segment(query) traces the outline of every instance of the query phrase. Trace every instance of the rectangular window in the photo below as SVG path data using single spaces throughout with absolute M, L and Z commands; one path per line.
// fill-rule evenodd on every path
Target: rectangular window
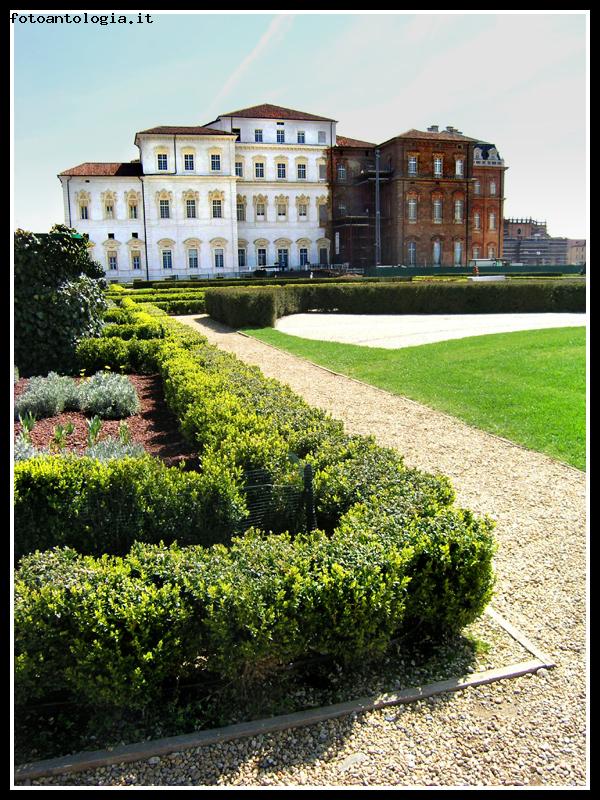
M 478 180 L 477 179 L 474 183 L 473 188 L 475 196 L 480 194 L 480 181 Z
M 417 202 L 416 198 L 410 198 L 408 201 L 408 218 L 409 222 L 417 222 Z
M 337 177 L 338 181 L 342 182 L 346 181 L 346 177 L 347 175 L 346 170 L 346 166 L 343 164 L 338 164 L 337 167 Z
M 442 201 L 438 199 L 433 201 L 433 219 L 434 223 L 442 223 Z
M 285 204 L 279 204 L 278 203 L 277 208 L 278 217 L 286 217 L 287 207 Z
M 246 207 L 244 203 L 237 203 L 237 221 L 245 221 L 246 219 Z
M 495 196 L 496 194 L 496 183 L 495 181 L 491 181 L 489 186 L 490 190 L 490 195 Z
M 141 255 L 139 251 L 132 251 L 131 254 L 132 265 L 132 269 L 137 271 L 141 269 Z
M 167 156 L 166 154 L 158 154 L 157 158 L 158 160 L 158 170 L 159 170 L 163 171 L 168 169 L 168 165 Z
M 463 220 L 463 200 L 456 200 L 454 204 L 454 221 L 457 223 L 461 223 Z
M 480 255 L 480 249 L 478 246 L 474 246 L 473 249 L 473 259 L 478 259 Z
M 276 132 L 276 137 L 277 143 L 285 143 L 285 130 L 283 129 L 278 129 Z
M 301 218 L 306 218 L 307 216 L 307 204 L 302 203 L 298 205 L 298 216 Z
M 212 200 L 212 218 L 222 218 L 222 205 L 221 200 Z
M 326 131 L 318 131 L 318 143 L 321 144 L 326 144 L 327 139 L 326 136 Z
M 194 158 L 193 154 L 184 154 L 184 170 L 189 171 L 194 171 Z
M 139 238 L 139 234 L 136 232 L 132 232 L 131 237 L 135 239 Z
M 408 247 L 408 262 L 410 266 L 416 265 L 416 242 L 409 242 Z
M 417 175 L 418 169 L 418 165 L 417 156 L 408 156 L 408 175 Z
M 243 162 L 236 162 L 235 165 L 235 173 L 236 177 L 243 177 Z
M 232 133 L 236 135 L 236 141 L 240 141 L 241 135 L 241 129 L 237 128 L 232 128 Z
M 224 269 L 224 252 L 222 248 L 216 248 L 214 251 L 214 265 L 216 269 Z
M 434 157 L 434 175 L 440 177 L 438 176 L 442 176 L 443 170 L 443 161 L 441 157 Z
M 137 219 L 138 217 L 138 208 L 136 204 L 130 204 L 129 207 L 129 218 L 132 219 Z
M 170 218 L 170 204 L 169 200 L 160 200 L 160 218 Z
M 457 159 L 455 163 L 455 175 L 458 176 L 462 177 L 463 175 L 463 160 L 461 159 Z
M 246 252 L 245 248 L 238 248 L 238 265 L 241 269 L 246 267 Z
M 220 171 L 221 167 L 221 159 L 220 155 L 216 154 L 212 154 L 211 157 L 211 170 L 214 171 Z
M 489 229 L 491 230 L 495 230 L 496 226 L 496 217 L 495 213 L 491 212 L 489 216 Z
M 461 242 L 457 241 L 454 244 L 454 265 L 457 266 L 461 264 L 462 258 L 462 246 Z
M 189 219 L 196 218 L 196 201 L 193 199 L 187 199 L 186 202 L 186 217 Z
M 109 270 L 114 271 L 118 269 L 117 262 L 117 254 L 114 252 L 109 252 L 108 255 L 108 260 Z
M 86 220 L 88 219 L 88 207 L 85 205 L 80 207 L 81 215 L 81 219 Z
M 255 129 L 255 142 L 262 142 L 263 140 L 263 133 L 262 129 Z
M 340 232 L 336 230 L 335 235 L 335 254 L 338 255 L 340 254 Z
M 264 178 L 264 162 L 256 162 L 255 165 L 255 177 L 258 178 Z
M 319 164 L 319 179 L 322 180 L 326 180 L 327 176 L 327 169 L 326 164 Z
M 265 204 L 263 203 L 257 203 L 256 206 L 256 214 L 257 218 L 264 218 L 265 214 Z
M 198 270 L 198 251 L 195 247 L 188 250 L 188 266 L 190 270 Z
M 260 268 L 266 266 L 267 260 L 267 252 L 265 248 L 257 248 L 257 264 Z
M 277 166 L 277 175 L 278 179 L 282 179 L 286 178 L 286 167 L 285 163 L 278 163 Z
M 477 211 L 476 213 L 475 211 L 473 221 L 475 231 L 480 229 L 480 215 Z
M 305 132 L 303 131 L 298 131 L 297 136 L 297 143 L 300 144 L 305 144 Z
M 168 270 L 172 269 L 172 250 L 162 250 L 162 263 L 163 269 Z
M 299 252 L 300 260 L 300 266 L 304 266 L 307 265 L 308 261 L 308 249 L 306 248 L 300 248 Z
M 297 165 L 297 179 L 301 180 L 305 180 L 307 176 L 306 171 L 306 164 L 301 163 Z
M 279 267 L 283 269 L 287 268 L 289 259 L 289 252 L 287 248 L 281 248 L 277 250 L 278 254 L 278 263 Z
M 108 233 L 107 236 L 108 239 L 113 239 L 115 238 L 115 234 L 113 233 Z
M 114 209 L 112 205 L 107 205 L 106 208 L 106 218 L 111 219 L 115 218 L 114 217 Z

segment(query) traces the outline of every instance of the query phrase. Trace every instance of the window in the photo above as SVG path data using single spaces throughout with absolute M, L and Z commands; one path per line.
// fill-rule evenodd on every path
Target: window
M 236 177 L 243 177 L 243 162 L 235 162 L 235 173 Z
M 129 218 L 132 219 L 137 219 L 138 217 L 138 208 L 137 204 L 133 203 L 129 205 Z
M 186 217 L 189 219 L 196 218 L 196 201 L 193 199 L 187 199 L 186 202 Z
M 267 253 L 266 248 L 257 248 L 257 264 L 259 267 L 266 266 L 267 262 Z
M 488 258 L 495 258 L 495 247 L 493 244 L 489 244 L 491 245 L 488 245 L 487 254 Z
M 222 200 L 212 200 L 212 218 L 222 218 Z
M 473 221 L 474 229 L 476 230 L 480 230 L 480 226 L 481 220 L 479 211 L 474 213 Z
M 301 218 L 306 218 L 307 216 L 307 204 L 305 203 L 300 203 L 298 206 L 298 216 Z
M 287 206 L 283 203 L 278 203 L 277 206 L 277 211 L 278 217 L 285 217 L 286 215 L 287 210 Z
M 300 262 L 300 266 L 305 266 L 308 262 L 308 248 L 302 247 L 304 248 L 300 248 L 299 252 Z
M 441 263 L 441 244 L 439 240 L 435 240 L 433 244 L 433 262 L 434 266 L 439 266 Z
M 255 165 L 255 176 L 258 178 L 264 178 L 264 162 L 256 162 Z
M 454 219 L 455 223 L 462 223 L 463 219 L 463 200 L 455 200 L 454 207 Z
M 327 173 L 326 164 L 319 164 L 319 180 L 326 180 L 327 176 Z
M 442 221 L 442 199 L 433 199 L 433 222 L 439 225 Z
M 167 155 L 165 154 L 158 154 L 157 158 L 158 164 L 158 170 L 164 171 L 168 169 L 168 164 Z
M 256 206 L 256 214 L 257 218 L 262 219 L 264 219 L 265 213 L 265 204 L 263 203 L 257 203 Z
M 338 217 L 342 217 L 346 215 L 346 207 L 345 203 L 341 202 L 343 203 L 338 203 L 337 212 L 338 210 Z
M 108 239 L 113 239 L 115 238 L 115 234 L 113 233 L 108 233 L 107 236 Z
M 319 250 L 319 263 L 322 265 L 327 265 L 328 263 L 328 248 L 326 247 L 320 247 Z
M 473 259 L 478 259 L 480 256 L 480 250 L 479 246 L 473 246 Z
M 307 176 L 306 169 L 306 164 L 301 163 L 297 165 L 297 178 L 300 180 L 305 180 Z
M 139 238 L 139 234 L 136 232 L 132 232 L 131 237 L 135 239 Z
M 300 144 L 305 144 L 305 132 L 303 131 L 298 131 L 297 136 L 297 143 Z
M 454 265 L 459 266 L 462 261 L 462 243 L 459 241 L 454 241 Z
M 326 131 L 318 131 L 318 143 L 321 144 L 326 144 L 327 139 L 326 136 Z
M 169 250 L 162 250 L 162 268 L 165 270 L 172 270 L 172 252 L 169 248 Z
M 236 135 L 236 141 L 240 141 L 241 135 L 241 129 L 237 128 L 232 128 L 231 132 Z
M 278 254 L 278 264 L 281 269 L 287 268 L 289 260 L 289 250 L 286 248 L 279 248 L 277 252 Z
M 238 265 L 240 268 L 244 268 L 247 266 L 246 261 L 246 249 L 244 248 L 238 248 Z
M 490 195 L 495 196 L 496 194 L 496 182 L 492 180 L 489 185 L 489 191 Z
M 197 270 L 199 265 L 198 252 L 198 248 L 190 248 L 188 251 L 188 266 L 190 270 Z
M 135 251 L 131 251 L 131 257 L 132 269 L 137 271 L 141 269 L 141 256 L 140 251 Z
M 80 207 L 80 211 L 81 219 L 83 220 L 87 220 L 88 218 L 88 206 L 86 205 L 81 205 Z
M 496 228 L 496 216 L 494 212 L 490 212 L 489 217 L 489 229 L 491 230 L 495 230 Z
M 455 175 L 458 176 L 463 176 L 463 163 L 464 165 L 463 159 L 456 159 L 455 166 Z
M 184 170 L 189 171 L 194 171 L 194 158 L 193 154 L 184 154 Z
M 346 171 L 346 167 L 344 164 L 340 163 L 337 166 L 337 177 L 338 181 L 342 182 L 346 181 L 347 172 Z
M 277 175 L 278 179 L 285 179 L 286 177 L 286 167 L 285 163 L 277 163 Z
M 109 270 L 114 271 L 118 269 L 117 258 L 117 253 L 113 251 L 109 251 L 107 255 L 108 260 Z
M 417 198 L 408 198 L 408 218 L 409 222 L 417 222 Z
M 170 218 L 170 201 L 161 199 L 159 202 L 160 206 L 160 218 Z
M 221 169 L 221 159 L 220 155 L 216 154 L 212 154 L 211 157 L 211 170 L 214 171 L 220 171 Z
M 106 205 L 105 209 L 106 211 L 106 218 L 109 219 L 113 219 L 114 217 L 114 208 L 112 204 L 108 204 L 110 205 Z
M 475 180 L 473 186 L 473 190 L 475 195 L 479 195 L 480 193 L 480 182 L 479 180 Z
M 417 175 L 418 169 L 418 156 L 408 156 L 408 175 Z
M 214 253 L 214 265 L 216 269 L 224 269 L 224 250 L 221 248 L 215 248 Z
M 416 242 L 408 242 L 408 265 L 412 266 L 416 265 Z
M 255 142 L 262 142 L 263 140 L 263 133 L 262 129 L 255 129 Z
M 443 172 L 443 161 L 442 157 L 436 156 L 433 161 L 434 169 L 434 176 L 442 176 Z
M 278 129 L 276 132 L 276 139 L 277 143 L 285 143 L 285 130 L 283 129 Z
M 238 202 L 236 208 L 237 217 L 237 221 L 246 221 L 246 208 L 244 202 Z

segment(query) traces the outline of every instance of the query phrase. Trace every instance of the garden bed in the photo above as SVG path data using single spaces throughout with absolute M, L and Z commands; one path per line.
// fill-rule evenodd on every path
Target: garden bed
M 184 441 L 179 432 L 177 420 L 167 406 L 164 397 L 161 378 L 158 374 L 148 375 L 129 374 L 128 378 L 135 388 L 139 398 L 141 407 L 139 412 L 125 419 L 133 443 L 142 445 L 147 453 L 160 459 L 168 466 L 175 466 L 180 462 L 194 460 L 195 454 L 189 444 Z M 37 420 L 30 436 L 33 446 L 37 448 L 46 448 L 50 446 L 56 426 L 72 423 L 74 427 L 73 433 L 68 436 L 67 444 L 64 452 L 73 452 L 82 456 L 87 446 L 87 433 L 86 417 L 81 411 L 69 411 L 47 418 Z M 120 420 L 103 420 L 99 437 L 100 441 L 110 437 L 118 438 Z M 15 400 L 24 392 L 29 380 L 24 378 L 18 381 L 14 387 Z M 18 421 L 14 423 L 14 436 L 21 434 L 22 426 Z

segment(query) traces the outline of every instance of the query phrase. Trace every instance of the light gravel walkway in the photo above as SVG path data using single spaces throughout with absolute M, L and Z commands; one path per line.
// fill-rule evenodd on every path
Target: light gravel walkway
M 300 729 L 192 750 L 159 759 L 156 763 L 138 762 L 37 781 L 33 784 L 141 785 L 292 786 L 582 786 L 587 785 L 586 746 L 586 480 L 581 472 L 466 425 L 457 420 L 400 397 L 333 374 L 239 334 L 204 317 L 181 317 L 219 346 L 260 367 L 265 374 L 287 383 L 308 401 L 342 419 L 350 433 L 375 434 L 379 442 L 402 451 L 408 465 L 451 476 L 461 505 L 496 518 L 499 549 L 496 559 L 497 583 L 493 605 L 557 663 L 556 669 L 399 707 L 346 717 Z
M 577 326 L 586 326 L 586 315 L 574 313 L 483 314 L 457 315 L 366 315 L 303 313 L 280 318 L 274 326 L 281 332 L 309 339 L 337 342 L 392 349 L 414 346 L 447 340 L 488 334 L 549 328 Z

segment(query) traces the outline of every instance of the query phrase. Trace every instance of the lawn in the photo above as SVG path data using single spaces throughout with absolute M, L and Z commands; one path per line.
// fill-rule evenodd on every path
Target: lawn
M 472 425 L 558 459 L 580 469 L 585 470 L 585 327 L 572 327 L 480 336 L 394 350 L 311 340 L 288 335 L 269 328 L 244 330 L 260 340 L 320 365 L 399 395 L 405 396 L 459 418 Z

